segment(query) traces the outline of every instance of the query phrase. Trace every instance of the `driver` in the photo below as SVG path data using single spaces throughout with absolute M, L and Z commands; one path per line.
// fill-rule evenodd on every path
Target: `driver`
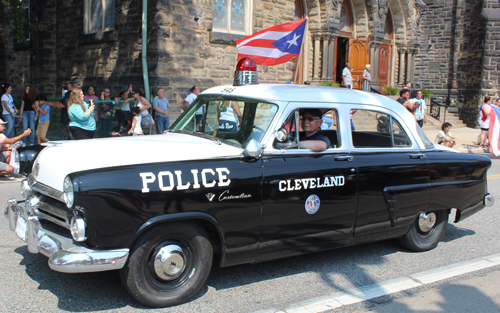
M 309 149 L 316 152 L 320 152 L 330 148 L 330 140 L 325 136 L 319 133 L 320 128 L 323 122 L 322 117 L 322 113 L 320 109 L 304 109 L 300 111 L 301 127 L 304 131 L 304 133 L 300 135 L 300 143 L 299 147 L 302 148 Z

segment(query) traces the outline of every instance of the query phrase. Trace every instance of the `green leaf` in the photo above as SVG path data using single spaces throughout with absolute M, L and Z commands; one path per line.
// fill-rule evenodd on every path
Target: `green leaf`
M 22 5 L 25 0 L 0 0 L 4 5 L 10 7 L 9 12 L 9 17 L 13 23 L 14 27 L 12 31 L 13 36 L 20 42 L 26 43 L 27 39 L 25 35 L 25 32 L 31 33 L 37 31 L 38 27 L 29 20 L 26 16 Z

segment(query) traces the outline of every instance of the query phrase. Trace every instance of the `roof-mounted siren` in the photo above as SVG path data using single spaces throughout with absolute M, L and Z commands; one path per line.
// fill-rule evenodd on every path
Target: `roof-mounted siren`
M 233 86 L 241 86 L 249 84 L 258 84 L 258 75 L 256 69 L 256 63 L 250 58 L 244 57 L 237 63 L 236 70 L 234 76 L 234 81 Z

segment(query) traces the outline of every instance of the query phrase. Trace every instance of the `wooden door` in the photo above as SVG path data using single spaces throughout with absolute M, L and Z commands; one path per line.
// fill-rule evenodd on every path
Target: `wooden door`
M 352 67 L 353 89 L 361 89 L 361 84 L 363 79 L 362 74 L 365 68 L 366 64 L 369 64 L 369 45 L 367 39 L 355 39 L 351 38 L 349 42 L 348 59 L 348 63 L 350 63 Z
M 378 80 L 380 85 L 388 85 L 389 79 L 389 69 L 390 51 L 390 47 L 387 45 L 381 45 L 379 49 L 378 71 Z

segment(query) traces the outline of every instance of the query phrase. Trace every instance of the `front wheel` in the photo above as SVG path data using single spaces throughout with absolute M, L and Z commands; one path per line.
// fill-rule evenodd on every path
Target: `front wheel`
M 427 251 L 435 248 L 444 235 L 448 224 L 448 217 L 449 213 L 445 210 L 435 211 L 423 213 L 420 214 L 412 225 L 407 233 L 402 237 L 398 239 L 399 243 L 410 250 L 418 252 Z
M 129 293 L 137 300 L 146 306 L 155 307 L 166 307 L 181 304 L 192 298 L 203 286 L 209 274 L 212 263 L 213 250 L 205 230 L 197 224 L 190 222 L 178 222 L 158 226 L 142 235 L 132 247 L 127 265 L 120 272 L 123 284 Z

